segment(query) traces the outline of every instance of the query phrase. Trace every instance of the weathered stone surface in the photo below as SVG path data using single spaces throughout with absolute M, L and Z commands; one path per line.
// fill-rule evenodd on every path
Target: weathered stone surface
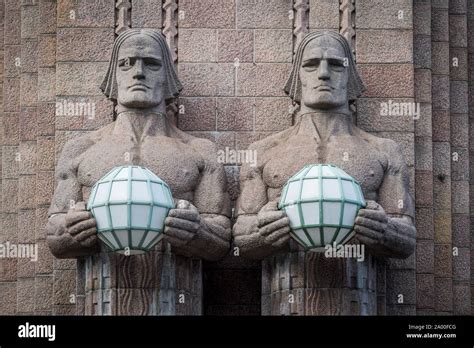
M 95 1 L 93 2 L 86 0 L 60 0 L 57 5 L 57 27 L 105 27 L 114 28 L 114 13 L 111 9 L 115 8 L 115 4 L 114 0 Z
M 417 273 L 433 273 L 434 269 L 434 246 L 433 241 L 417 240 L 416 259 L 416 265 Z
M 27 175 L 32 175 L 36 173 L 36 164 L 37 160 L 36 156 L 37 150 L 36 142 L 21 142 L 19 147 L 20 153 L 20 159 L 19 164 L 20 170 L 20 174 Z
M 53 289 L 53 276 L 42 276 L 36 278 L 35 291 L 35 311 L 41 311 L 50 310 L 52 309 Z
M 417 239 L 433 239 L 434 237 L 433 211 L 432 207 L 423 208 L 417 206 L 416 211 L 416 218 L 415 218 L 417 230 Z
M 3 75 L 7 77 L 19 77 L 21 70 L 21 45 L 6 45 L 4 51 L 4 70 Z
M 180 36 L 178 42 L 178 51 L 179 53 L 178 58 L 180 62 L 216 62 L 218 53 L 217 38 L 217 31 L 210 29 L 182 29 L 180 32 Z
M 18 195 L 18 205 L 19 209 L 32 209 L 36 208 L 36 175 L 25 175 L 19 177 L 18 186 L 19 190 Z
M 53 296 L 54 300 L 53 304 L 62 304 L 66 305 L 70 304 L 70 296 L 76 294 L 76 274 L 75 270 L 54 270 L 54 290 Z
M 401 30 L 359 30 L 356 37 L 356 43 L 357 59 L 358 63 L 411 63 L 413 59 L 413 37 L 411 31 Z
M 431 52 L 432 68 L 432 74 L 439 74 L 448 75 L 450 71 L 449 50 L 449 42 L 432 42 L 431 44 L 432 48 Z
M 2 179 L 2 194 L 3 212 L 8 213 L 16 213 L 18 209 L 18 179 Z
M 181 14 L 179 17 L 178 27 L 183 28 L 235 28 L 235 5 L 234 0 L 205 0 L 201 1 L 187 0 L 182 0 L 179 4 L 179 10 Z
M 370 132 L 377 131 L 393 131 L 414 132 L 414 115 L 407 114 L 401 115 L 384 115 L 385 108 L 388 109 L 388 105 L 393 105 L 398 106 L 399 110 L 402 104 L 414 102 L 410 99 L 400 99 L 396 98 L 392 99 L 372 98 L 361 98 L 358 102 L 358 125 L 363 129 Z
M 230 96 L 234 94 L 234 66 L 231 64 L 200 64 L 184 63 L 179 65 L 179 74 L 181 81 L 185 87 L 182 94 L 184 96 Z
M 21 102 L 21 106 L 35 106 L 38 100 L 38 73 L 22 73 L 20 78 Z
M 450 150 L 452 151 L 451 176 L 453 181 L 469 181 L 469 154 L 467 149 L 463 148 L 454 148 L 454 147 Z
M 131 23 L 133 28 L 162 28 L 162 11 L 160 10 L 163 2 L 162 0 L 132 0 L 131 17 Z
M 368 65 L 359 65 L 359 70 L 366 85 L 367 89 L 363 96 L 372 97 L 414 97 L 413 66 L 405 64 L 375 65 L 376 64 Z
M 38 172 L 36 176 L 36 199 L 38 205 L 46 205 L 50 204 L 52 199 L 54 188 L 54 172 Z
M 290 15 L 290 11 L 292 11 L 292 4 L 285 0 L 236 0 L 236 18 L 237 28 L 241 29 L 250 28 L 291 28 L 293 24 L 292 18 Z M 273 11 L 267 11 L 270 7 Z
M 433 110 L 448 110 L 450 105 L 450 87 L 449 76 L 441 75 L 432 75 L 432 94 Z
M 239 131 L 252 130 L 254 123 L 254 98 L 217 98 L 217 131 Z
M 433 163 L 432 152 L 432 137 L 416 137 L 415 142 L 415 169 L 423 171 L 431 171 Z
M 326 0 L 309 0 L 309 27 L 313 29 L 339 29 L 339 5 L 336 1 Z
M 3 145 L 18 145 L 19 141 L 19 113 L 4 113 L 3 118 Z
M 236 62 L 241 63 L 253 61 L 254 35 L 252 30 L 219 30 L 218 35 L 218 58 L 219 62 Z
M 21 25 L 18 25 L 18 23 L 21 23 L 21 11 L 8 11 L 5 17 L 4 36 L 5 38 L 4 43 L 5 45 L 12 44 L 21 44 Z
M 37 128 L 37 136 L 44 135 L 54 135 L 55 131 L 55 103 L 40 103 L 37 107 L 37 118 L 36 122 Z
M 5 78 L 4 81 L 3 99 L 4 111 L 7 112 L 20 112 L 20 78 Z
M 35 107 L 29 107 L 25 108 L 22 108 L 19 118 L 19 133 L 21 141 L 32 141 L 36 140 L 37 133 L 36 132 L 36 124 L 37 112 Z
M 54 141 L 54 137 L 50 136 L 41 136 L 43 137 L 38 137 L 37 142 L 37 162 L 38 170 L 54 170 L 55 159 L 54 152 L 55 143 Z
M 236 95 L 241 96 L 284 96 L 283 87 L 289 75 L 291 67 L 289 64 L 277 63 L 261 63 L 256 65 L 250 64 L 241 64 L 236 73 L 237 77 L 236 91 Z
M 471 290 L 469 285 L 463 285 L 453 284 L 453 313 L 456 315 L 471 315 Z
M 110 58 L 114 39 L 114 30 L 111 28 L 59 28 L 57 35 L 57 52 L 56 59 L 61 62 L 76 61 L 106 61 Z
M 431 35 L 431 0 L 415 0 L 413 3 L 413 30 L 415 35 Z
M 380 0 L 362 1 L 357 3 L 356 18 L 357 27 L 363 29 L 411 29 L 413 21 L 412 16 L 412 1 L 408 0 L 392 0 L 388 1 Z
M 28 39 L 36 38 L 38 34 L 39 10 L 38 6 L 22 6 L 21 11 L 21 39 Z
M 180 98 L 180 106 L 185 112 L 179 115 L 179 128 L 185 130 L 216 130 L 216 102 L 215 98 Z
M 449 15 L 449 35 L 450 45 L 454 47 L 467 47 L 467 25 L 466 16 L 462 15 Z
M 452 209 L 453 213 L 465 214 L 469 214 L 469 181 L 453 181 L 451 185 L 452 185 L 452 191 L 456 193 L 452 197 Z
M 434 276 L 431 274 L 417 274 L 416 282 L 417 296 L 417 308 L 434 308 Z
M 38 39 L 38 67 L 54 67 L 56 62 L 56 35 L 41 35 Z
M 443 9 L 432 8 L 431 14 L 432 24 L 431 34 L 432 36 L 432 41 L 443 41 L 447 42 L 449 39 L 449 15 L 447 10 Z
M 18 146 L 2 146 L 2 179 L 13 179 L 17 177 L 19 173 L 19 150 Z
M 435 311 L 452 311 L 453 307 L 453 297 L 452 278 L 435 278 Z
M 267 29 L 255 31 L 255 62 L 292 62 L 292 45 L 293 35 L 292 30 L 286 29 L 273 30 Z
M 436 242 L 443 243 L 451 243 L 452 234 L 451 211 L 434 209 L 434 237 Z
M 432 48 L 432 43 L 430 37 L 415 35 L 413 45 L 414 57 L 413 57 L 415 68 L 423 68 L 430 69 L 432 64 L 431 60 L 432 52 L 431 54 Z
M 390 270 L 387 274 L 387 283 L 393 285 L 387 287 L 387 304 L 398 304 L 399 295 L 403 295 L 403 304 L 416 304 L 416 281 L 415 274 L 401 270 Z
M 469 216 L 464 214 L 453 214 L 452 218 L 453 238 L 453 245 L 459 247 L 465 247 L 469 245 L 470 241 L 470 225 L 471 225 Z
M 255 111 L 255 131 L 280 131 L 286 129 L 291 126 L 293 118 L 292 114 L 289 111 L 291 104 L 291 100 L 288 98 L 256 98 Z
M 398 144 L 399 144 L 402 150 L 403 156 L 405 162 L 409 167 L 414 166 L 414 134 L 406 132 L 377 132 L 376 134 L 381 137 L 394 140 Z
M 467 114 L 469 111 L 468 104 L 469 106 L 468 99 L 468 85 L 467 81 L 450 81 L 450 107 L 452 113 L 456 113 Z
M 57 12 L 56 8 L 57 2 L 49 0 L 39 1 L 39 33 L 56 33 L 56 12 Z
M 450 47 L 449 51 L 450 53 L 450 75 L 452 80 L 468 80 L 468 72 L 469 68 L 467 52 L 466 48 L 456 48 Z
M 459 280 L 469 281 L 471 276 L 470 271 L 470 261 L 471 255 L 469 247 L 459 247 L 455 255 L 453 251 L 453 275 L 454 279 Z
M 448 277 L 452 276 L 452 257 L 453 259 L 451 245 L 447 244 L 435 244 L 434 249 L 434 269 L 436 277 Z
M 84 96 L 93 95 L 101 95 L 99 88 L 105 73 L 107 64 L 99 62 L 86 62 L 80 63 L 58 63 L 56 69 L 56 91 L 57 95 L 80 95 Z
M 431 71 L 428 69 L 415 69 L 415 98 L 418 103 L 431 103 L 431 92 L 432 88 L 431 83 Z
M 0 292 L 3 294 L 0 297 L 0 313 L 3 315 L 12 315 L 16 314 L 17 301 L 17 297 L 16 282 L 0 282 Z
M 432 171 L 424 172 L 416 171 L 415 176 L 415 180 L 416 194 L 415 201 L 418 206 L 431 206 L 433 201 L 433 189 L 432 191 L 433 180 Z
M 433 141 L 438 142 L 450 142 L 450 116 L 448 111 L 442 110 L 433 110 L 432 113 L 433 117 L 433 121 L 432 125 L 433 129 Z

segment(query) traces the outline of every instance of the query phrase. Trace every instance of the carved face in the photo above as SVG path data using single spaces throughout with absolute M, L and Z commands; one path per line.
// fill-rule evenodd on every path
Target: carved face
M 158 105 L 164 101 L 164 91 L 163 86 L 165 82 L 165 74 L 163 66 L 163 55 L 158 43 L 152 38 L 146 35 L 134 35 L 124 41 L 118 52 L 118 62 L 116 76 L 118 91 L 118 103 L 127 107 L 138 108 L 150 108 Z
M 300 77 L 302 89 L 302 103 L 307 107 L 313 109 L 332 109 L 343 106 L 348 102 L 347 97 L 348 71 L 345 65 L 346 59 L 343 47 L 337 40 L 327 36 L 320 36 L 309 42 L 303 51 L 302 62 L 300 69 Z

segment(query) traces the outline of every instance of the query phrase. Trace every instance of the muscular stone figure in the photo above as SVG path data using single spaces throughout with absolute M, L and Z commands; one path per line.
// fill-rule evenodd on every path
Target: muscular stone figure
M 49 212 L 48 243 L 51 251 L 57 258 L 74 258 L 86 256 L 85 263 L 79 262 L 79 274 L 84 267 L 85 285 L 84 295 L 86 314 L 201 314 L 201 264 L 199 259 L 215 260 L 224 256 L 228 250 L 230 240 L 229 201 L 226 191 L 226 180 L 223 166 L 217 162 L 216 149 L 212 142 L 191 136 L 179 130 L 165 116 L 166 102 L 177 96 L 182 88 L 175 71 L 165 39 L 159 31 L 148 29 L 133 29 L 123 33 L 116 39 L 108 71 L 101 88 L 107 97 L 117 102 L 117 120 L 98 130 L 67 142 L 59 159 L 56 172 L 58 183 Z M 109 253 L 98 242 L 95 218 L 84 208 L 92 186 L 113 167 L 131 164 L 147 167 L 168 184 L 177 203 L 176 209 L 171 209 L 165 221 L 164 240 L 153 251 L 141 256 L 125 256 Z
M 266 259 L 263 263 L 262 310 L 264 314 L 330 315 L 345 314 L 377 314 L 376 271 L 377 261 L 371 256 L 361 263 L 346 259 L 329 259 L 322 253 L 306 252 L 289 238 L 290 227 L 288 218 L 284 212 L 277 209 L 282 189 L 288 179 L 305 165 L 314 163 L 333 164 L 347 172 L 361 184 L 367 206 L 359 211 L 355 224 L 356 235 L 351 243 L 358 242 L 363 243 L 371 255 L 379 257 L 407 258 L 413 251 L 415 244 L 414 209 L 412 200 L 408 192 L 408 177 L 407 170 L 399 145 L 391 140 L 378 137 L 365 132 L 354 125 L 349 110 L 349 101 L 357 98 L 365 89 L 356 68 L 350 47 L 344 37 L 335 32 L 309 33 L 302 41 L 297 52 L 292 73 L 285 88 L 286 93 L 300 106 L 294 125 L 290 128 L 253 144 L 248 149 L 257 153 L 258 166 L 243 166 L 241 172 L 241 195 L 237 204 L 237 220 L 233 230 L 235 241 L 242 256 L 254 259 Z

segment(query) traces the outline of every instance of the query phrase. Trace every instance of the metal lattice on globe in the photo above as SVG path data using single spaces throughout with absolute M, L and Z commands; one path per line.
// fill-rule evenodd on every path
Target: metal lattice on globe
M 306 166 L 288 180 L 283 189 L 281 199 L 279 203 L 279 209 L 284 209 L 290 221 L 291 235 L 296 241 L 308 250 L 317 251 L 322 251 L 326 245 L 341 245 L 347 242 L 354 234 L 353 228 L 355 219 L 360 208 L 366 206 L 360 185 L 349 175 L 341 169 L 334 165 L 312 164 Z
M 165 219 L 170 209 L 176 207 L 169 187 L 165 182 L 148 169 L 138 166 L 120 166 L 113 169 L 96 183 L 92 189 L 87 208 L 91 211 L 96 220 L 99 239 L 113 251 L 130 254 L 140 254 L 148 251 L 162 239 Z

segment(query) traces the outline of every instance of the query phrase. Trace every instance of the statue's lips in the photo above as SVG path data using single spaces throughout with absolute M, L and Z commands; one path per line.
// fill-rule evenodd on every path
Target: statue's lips
M 315 90 L 320 91 L 331 91 L 333 88 L 330 86 L 325 85 L 322 85 L 314 87 Z
M 140 91 L 145 91 L 150 88 L 149 87 L 143 84 L 136 84 L 131 86 L 128 88 L 132 91 L 137 91 L 142 90 Z

